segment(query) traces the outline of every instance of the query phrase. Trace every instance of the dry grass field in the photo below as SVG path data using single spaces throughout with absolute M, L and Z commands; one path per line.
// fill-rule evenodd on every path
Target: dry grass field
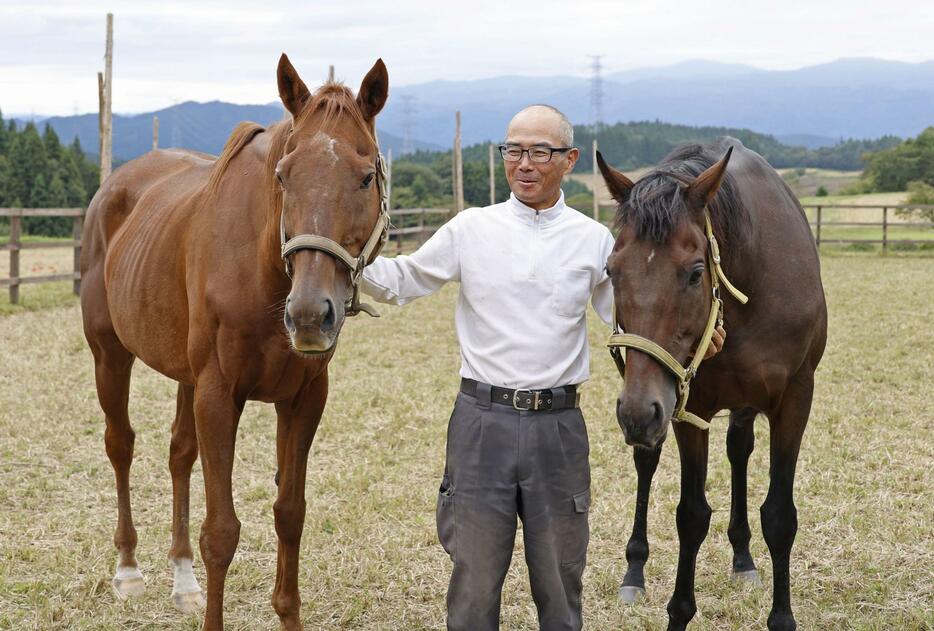
M 823 270 L 830 311 L 830 336 L 799 464 L 796 491 L 800 528 L 791 561 L 793 605 L 802 630 L 858 629 L 868 631 L 934 629 L 934 455 L 931 359 L 934 354 L 934 261 L 928 258 L 824 257 Z M 116 555 L 111 541 L 116 515 L 113 475 L 102 444 L 104 427 L 93 384 L 92 362 L 82 336 L 79 309 L 64 285 L 24 288 L 25 301 L 42 308 L 17 309 L 0 316 L 0 630 L 198 630 L 199 617 L 178 615 L 170 604 L 171 576 L 168 560 L 171 485 L 167 467 L 170 424 L 175 412 L 175 385 L 138 363 L 131 395 L 131 417 L 137 430 L 136 459 L 132 470 L 133 508 L 140 539 L 138 554 L 148 584 L 145 595 L 125 603 L 116 601 L 109 588 Z M 457 386 L 458 355 L 451 321 L 457 288 L 452 287 L 403 309 L 384 307 L 381 320 L 358 318 L 346 325 L 332 369 L 332 393 L 310 460 L 307 516 L 300 579 L 306 629 L 408 630 L 443 629 L 445 589 L 450 563 L 437 541 L 434 524 L 435 495 L 442 472 L 446 424 Z M 585 629 L 663 629 L 676 566 L 675 508 L 678 500 L 678 463 L 674 443 L 667 445 L 654 483 L 649 518 L 651 557 L 647 568 L 648 596 L 639 606 L 623 606 L 616 601 L 635 497 L 635 473 L 612 411 L 619 380 L 603 345 L 607 328 L 590 313 L 594 376 L 584 389 L 583 404 L 591 439 L 593 478 L 592 538 L 585 580 Z M 275 493 L 274 413 L 270 406 L 250 403 L 240 424 L 234 488 L 243 534 L 229 577 L 226 604 L 228 630 L 277 630 L 269 599 L 275 575 L 275 538 L 271 508 Z M 696 630 L 764 629 L 770 605 L 771 566 L 756 515 L 767 489 L 768 423 L 756 423 L 758 445 L 750 464 L 751 547 L 766 586 L 737 588 L 728 581 L 731 552 L 726 532 L 729 510 L 729 468 L 724 447 L 726 423 L 722 418 L 713 428 L 707 498 L 714 509 L 710 533 L 698 556 Z M 503 630 L 537 628 L 520 543 L 503 594 Z M 204 508 L 199 465 L 195 467 L 192 503 L 193 535 L 196 541 Z M 203 582 L 200 558 L 194 569 Z

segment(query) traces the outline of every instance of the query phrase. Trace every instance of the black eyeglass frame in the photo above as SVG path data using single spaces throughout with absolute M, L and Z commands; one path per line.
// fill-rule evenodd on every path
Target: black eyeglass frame
M 510 162 L 521 162 L 523 153 L 528 154 L 530 161 L 534 163 L 543 164 L 551 161 L 555 153 L 566 153 L 576 147 L 552 147 L 545 145 L 537 145 L 524 149 L 517 145 L 501 144 L 498 147 L 502 160 Z M 533 149 L 540 150 L 549 150 L 549 155 L 547 160 L 542 161 L 533 159 L 531 152 Z M 505 153 L 508 148 L 520 149 L 520 151 L 518 159 L 508 159 Z

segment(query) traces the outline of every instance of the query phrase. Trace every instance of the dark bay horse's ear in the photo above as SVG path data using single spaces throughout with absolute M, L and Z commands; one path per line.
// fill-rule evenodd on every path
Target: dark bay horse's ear
M 376 61 L 374 65 L 364 78 L 358 91 L 357 102 L 367 120 L 373 120 L 383 107 L 388 97 L 388 71 L 381 58 Z
M 627 201 L 634 184 L 630 179 L 621 172 L 608 165 L 600 152 L 596 152 L 598 166 L 611 195 L 618 203 L 623 204 Z
M 278 86 L 280 97 L 286 109 L 294 116 L 298 116 L 310 96 L 310 92 L 288 59 L 287 55 L 283 53 L 280 58 L 277 71 Z
M 734 147 L 730 147 L 722 159 L 707 169 L 696 178 L 687 188 L 687 198 L 698 207 L 703 208 L 712 200 L 719 189 L 726 171 L 727 166 Z

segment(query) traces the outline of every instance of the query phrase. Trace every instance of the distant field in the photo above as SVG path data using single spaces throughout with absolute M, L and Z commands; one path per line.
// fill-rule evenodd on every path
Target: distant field
M 833 194 L 853 185 L 860 179 L 861 171 L 842 171 L 812 168 L 788 168 L 777 170 L 795 194 L 800 198 L 815 195 L 819 188 L 823 187 L 828 193 Z
M 818 375 L 814 409 L 802 447 L 795 494 L 800 527 L 791 562 L 793 603 L 801 630 L 923 631 L 934 627 L 934 548 L 931 491 L 934 486 L 930 360 L 934 345 L 931 259 L 827 256 L 821 261 L 830 314 L 829 344 Z M 178 615 L 170 605 L 171 575 L 168 565 L 171 487 L 167 466 L 169 429 L 175 410 L 175 385 L 142 365 L 136 365 L 129 410 L 137 433 L 131 488 L 147 594 L 126 603 L 116 602 L 109 589 L 115 556 L 111 539 L 116 516 L 113 474 L 103 448 L 103 424 L 93 385 L 92 360 L 84 342 L 76 299 L 59 283 L 56 307 L 0 316 L 0 630 L 97 631 L 200 629 L 199 617 Z M 309 462 L 308 509 L 299 578 L 307 630 L 419 631 L 443 628 L 445 588 L 451 566 L 434 533 L 434 502 L 442 470 L 446 423 L 456 390 L 458 357 L 452 322 L 456 288 L 452 287 L 402 309 L 383 307 L 380 320 L 358 318 L 347 323 L 331 373 L 332 394 Z M 664 630 L 677 559 L 678 456 L 673 443 L 666 446 L 654 485 L 649 515 L 648 597 L 638 606 L 623 606 L 616 600 L 635 497 L 635 475 L 612 410 L 620 381 L 603 344 L 609 329 L 590 314 L 593 378 L 583 389 L 593 471 L 592 537 L 584 581 L 585 629 L 597 631 Z M 271 631 L 279 626 L 268 602 L 275 576 L 275 537 L 271 507 L 275 494 L 275 417 L 271 406 L 249 403 L 240 425 L 233 486 L 243 534 L 227 583 L 227 630 Z M 714 510 L 709 535 L 697 558 L 697 615 L 691 631 L 764 629 L 771 601 L 771 566 L 757 516 L 767 488 L 768 424 L 760 419 L 750 467 L 751 548 L 765 584 L 763 588 L 734 587 L 728 580 L 731 551 L 726 532 L 730 499 L 723 419 L 712 428 L 708 499 Z M 503 597 L 503 631 L 536 628 L 520 536 Z M 200 462 L 192 479 L 192 536 L 197 541 L 204 509 Z M 203 581 L 203 565 L 198 557 L 194 571 Z M 26 301 L 39 288 L 24 287 Z

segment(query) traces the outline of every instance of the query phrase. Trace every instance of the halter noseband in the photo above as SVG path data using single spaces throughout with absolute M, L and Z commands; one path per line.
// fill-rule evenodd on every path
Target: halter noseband
M 387 241 L 389 226 L 389 199 L 387 185 L 387 176 L 385 160 L 377 147 L 376 170 L 376 181 L 380 199 L 380 213 L 372 231 L 358 257 L 352 256 L 343 246 L 329 238 L 320 235 L 304 234 L 297 235 L 287 240 L 284 219 L 284 205 L 280 214 L 280 228 L 281 256 L 284 261 L 286 274 L 291 278 L 292 274 L 291 265 L 288 257 L 297 250 L 306 249 L 322 251 L 333 257 L 342 263 L 349 269 L 352 289 L 352 295 L 345 304 L 346 315 L 353 316 L 362 311 L 373 317 L 379 317 L 379 313 L 370 305 L 359 301 L 359 280 L 365 267 L 375 259 Z
M 708 242 L 707 258 L 712 290 L 711 306 L 705 329 L 691 362 L 687 367 L 683 366 L 667 351 L 658 344 L 646 338 L 637 335 L 624 333 L 616 320 L 615 305 L 613 312 L 613 332 L 610 336 L 607 345 L 621 375 L 624 376 L 625 364 L 625 353 L 623 349 L 631 348 L 647 354 L 673 374 L 678 384 L 676 406 L 672 417 L 673 421 L 686 422 L 702 430 L 708 430 L 711 423 L 685 410 L 690 392 L 690 382 L 694 378 L 708 348 L 715 328 L 723 324 L 723 305 L 719 290 L 720 283 L 742 304 L 748 303 L 748 297 L 730 283 L 722 269 L 718 242 L 713 232 L 709 213 L 705 207 L 704 212 L 706 234 Z

